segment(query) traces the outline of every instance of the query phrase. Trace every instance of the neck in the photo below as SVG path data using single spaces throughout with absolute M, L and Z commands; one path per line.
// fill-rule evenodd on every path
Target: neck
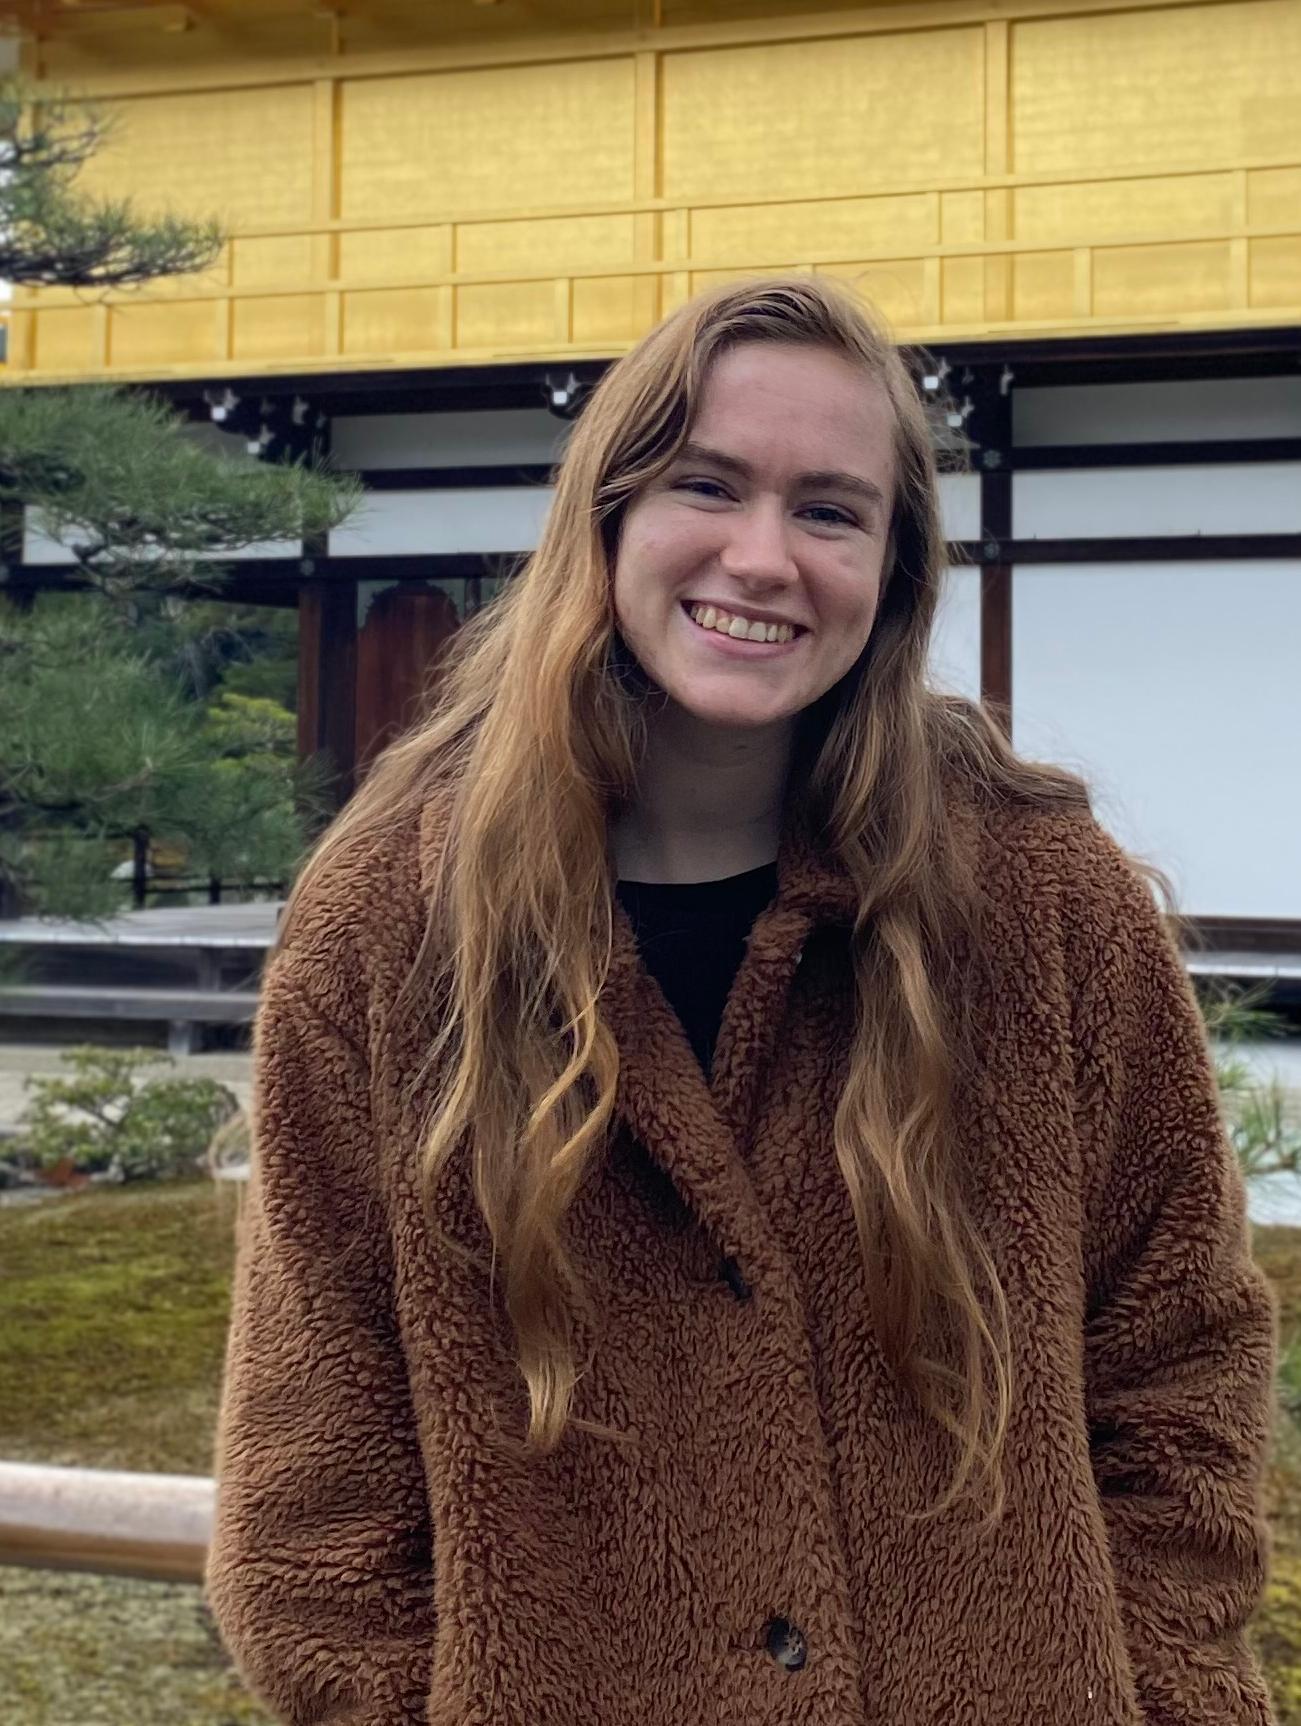
M 618 878 L 682 884 L 719 879 L 770 863 L 776 858 L 780 842 L 783 798 L 794 732 L 788 721 L 760 729 L 732 730 L 706 725 L 671 704 L 651 720 L 634 800 L 610 823 L 611 842 Z

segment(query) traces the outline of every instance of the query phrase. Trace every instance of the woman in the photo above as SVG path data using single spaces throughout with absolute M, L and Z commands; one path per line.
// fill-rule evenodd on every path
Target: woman
M 1018 759 L 978 708 L 926 688 L 927 640 L 945 560 L 927 423 L 900 357 L 845 289 L 804 278 L 732 284 L 683 306 L 606 373 L 572 433 L 543 540 L 522 576 L 456 639 L 436 713 L 386 753 L 298 880 L 264 982 L 256 1039 L 255 1169 L 241 1244 L 217 1451 L 219 1491 L 206 1588 L 221 1631 L 248 1684 L 286 1722 L 431 1725 L 790 1726 L 1262 1726 L 1272 1715 L 1242 1628 L 1261 1595 L 1269 1548 L 1260 1499 L 1275 1363 L 1275 1307 L 1249 1252 L 1241 1180 L 1221 1132 L 1203 1035 L 1184 972 L 1141 873 L 1095 823 L 1078 780 Z

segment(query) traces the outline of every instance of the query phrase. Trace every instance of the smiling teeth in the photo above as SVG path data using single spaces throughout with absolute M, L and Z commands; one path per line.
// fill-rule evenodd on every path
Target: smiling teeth
M 697 605 L 689 608 L 689 614 L 696 623 L 707 629 L 712 629 L 738 639 L 746 639 L 758 642 L 785 642 L 793 639 L 795 632 L 791 625 L 766 624 L 757 620 L 750 620 L 739 614 L 733 614 L 714 607 Z

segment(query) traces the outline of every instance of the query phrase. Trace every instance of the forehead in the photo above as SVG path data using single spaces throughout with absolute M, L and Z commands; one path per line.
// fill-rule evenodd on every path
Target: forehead
M 725 351 L 712 362 L 703 386 L 699 409 L 691 428 L 692 438 L 769 467 L 843 468 L 880 481 L 893 467 L 894 415 L 884 386 L 859 366 L 831 350 L 787 344 L 750 342 Z

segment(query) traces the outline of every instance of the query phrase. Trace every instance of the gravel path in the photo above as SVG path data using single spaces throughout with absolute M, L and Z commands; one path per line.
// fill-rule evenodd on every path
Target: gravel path
M 7 1726 L 271 1726 L 271 1717 L 246 1693 L 219 1640 L 197 1585 L 178 1585 L 76 1573 L 0 1566 L 0 1720 Z

